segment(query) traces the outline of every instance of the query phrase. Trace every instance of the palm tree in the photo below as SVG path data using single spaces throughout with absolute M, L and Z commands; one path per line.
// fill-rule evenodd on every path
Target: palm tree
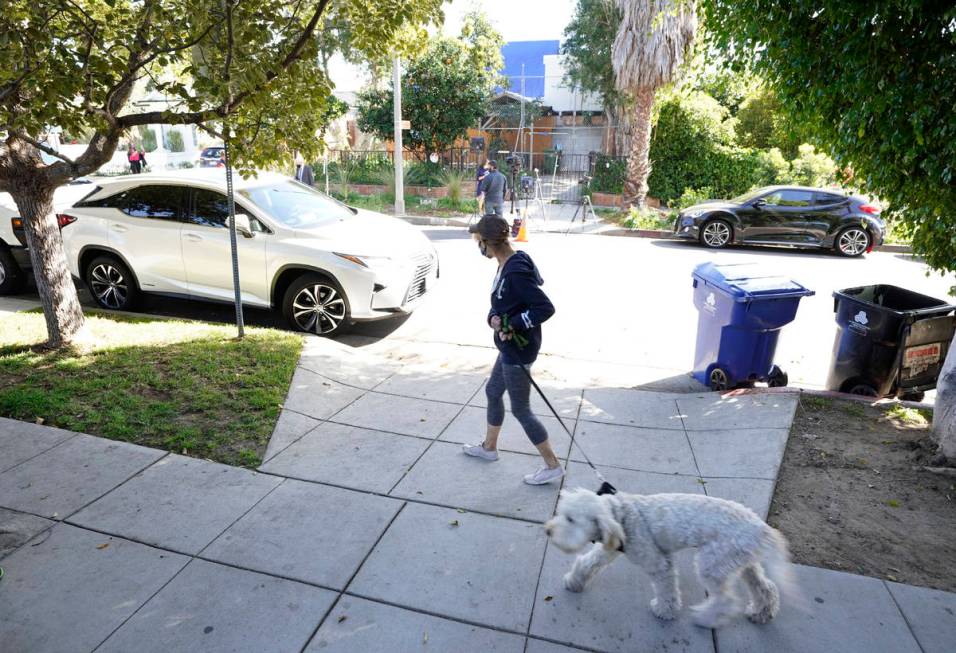
M 692 45 L 697 27 L 695 0 L 617 0 L 622 18 L 611 52 L 616 85 L 629 107 L 630 141 L 624 188 L 624 203 L 641 208 L 645 206 L 650 168 L 648 157 L 650 143 L 652 107 L 656 90 L 674 80 Z

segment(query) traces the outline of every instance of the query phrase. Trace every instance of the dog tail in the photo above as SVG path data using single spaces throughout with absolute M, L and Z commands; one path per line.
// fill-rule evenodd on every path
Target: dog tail
M 789 547 L 787 541 L 780 531 L 766 525 L 760 536 L 759 554 L 767 575 L 776 584 L 781 595 L 792 607 L 806 608 L 806 603 L 794 576 L 793 569 L 790 559 Z

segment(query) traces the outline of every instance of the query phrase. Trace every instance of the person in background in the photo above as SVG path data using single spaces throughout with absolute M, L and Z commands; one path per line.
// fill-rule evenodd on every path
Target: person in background
M 478 207 L 479 215 L 483 214 L 484 203 L 480 188 L 482 180 L 488 175 L 490 162 L 491 161 L 487 160 L 477 167 L 476 176 L 476 189 L 475 193 L 478 203 Z
M 146 161 L 145 150 L 141 147 L 136 150 L 139 156 L 139 162 L 140 172 L 146 172 L 147 163 Z
M 221 149 L 219 152 L 219 159 L 215 167 L 225 167 L 226 163 L 226 156 L 225 149 Z
M 297 151 L 295 157 L 295 179 L 300 182 L 309 186 L 314 186 L 314 175 L 312 167 L 306 163 L 301 153 Z
M 131 174 L 138 174 L 140 171 L 140 157 L 139 153 L 131 142 L 127 150 L 127 157 L 129 164 Z
M 497 161 L 493 160 L 489 160 L 487 164 L 489 168 L 489 172 L 480 183 L 478 187 L 479 195 L 479 203 L 483 203 L 485 207 L 484 215 L 496 215 L 503 218 L 504 208 L 504 199 L 507 188 L 507 178 L 498 169 Z

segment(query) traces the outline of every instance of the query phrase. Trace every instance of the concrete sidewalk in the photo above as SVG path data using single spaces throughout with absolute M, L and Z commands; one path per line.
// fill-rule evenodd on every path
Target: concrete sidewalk
M 514 420 L 506 420 L 498 463 L 487 463 L 462 456 L 459 443 L 482 438 L 488 351 L 461 349 L 453 359 L 444 348 L 350 349 L 326 340 L 309 339 L 262 468 L 256 472 L 21 422 L 0 419 L 0 558 L 0 638 L 4 651 L 506 651 L 544 653 L 575 651 L 948 651 L 956 637 L 956 595 L 810 567 L 795 568 L 807 605 L 785 607 L 778 620 L 762 628 L 743 621 L 716 632 L 693 627 L 686 617 L 663 623 L 649 613 L 647 581 L 636 568 L 620 560 L 581 594 L 568 594 L 560 581 L 573 559 L 549 546 L 540 525 L 554 510 L 559 486 L 529 487 L 520 478 L 539 464 Z M 696 492 L 738 500 L 766 516 L 797 398 L 788 394 L 724 398 L 712 393 L 660 393 L 614 387 L 580 366 L 559 375 L 544 364 L 535 373 L 579 443 L 612 483 L 629 492 Z M 596 486 L 595 478 L 542 402 L 534 402 L 568 468 L 563 487 Z M 683 592 L 688 605 L 703 596 L 683 555 Z

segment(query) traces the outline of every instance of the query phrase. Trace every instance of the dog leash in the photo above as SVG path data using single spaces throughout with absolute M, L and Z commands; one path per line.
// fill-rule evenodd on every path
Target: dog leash
M 533 378 L 525 365 L 519 365 L 526 375 L 532 385 L 546 404 L 567 434 L 568 434 L 572 444 L 576 446 L 593 472 L 602 484 L 595 494 L 602 495 L 606 494 L 612 495 L 617 493 L 617 489 L 607 481 L 596 467 L 590 460 L 580 445 L 575 441 L 574 437 L 561 418 L 544 393 Z

